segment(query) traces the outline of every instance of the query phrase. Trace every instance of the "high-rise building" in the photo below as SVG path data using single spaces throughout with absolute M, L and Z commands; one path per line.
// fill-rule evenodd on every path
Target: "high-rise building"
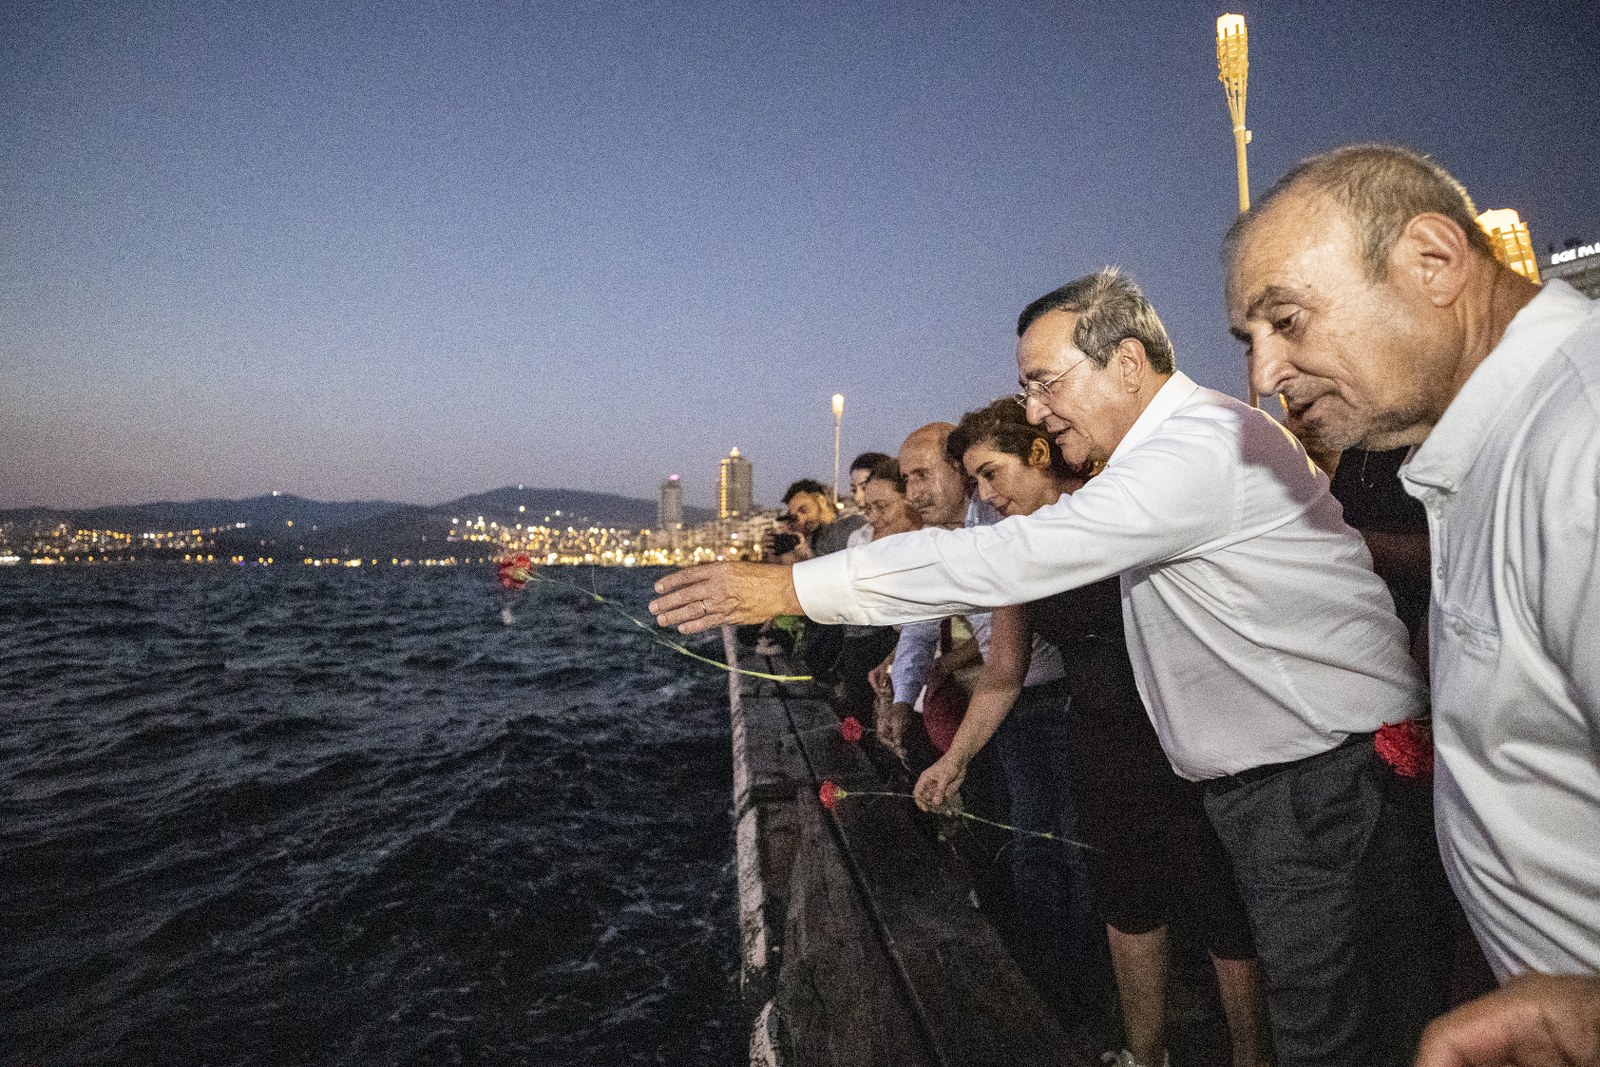
M 1563 248 L 1558 249 L 1551 247 L 1550 254 L 1541 267 L 1545 280 L 1559 278 L 1592 299 L 1600 299 L 1600 241 L 1581 242 L 1576 240 L 1568 240 Z
M 1538 262 L 1533 247 L 1529 229 L 1514 209 L 1492 209 L 1477 215 L 1477 222 L 1488 236 L 1498 259 L 1512 270 L 1535 283 L 1540 281 Z
M 718 481 L 718 518 L 746 517 L 754 512 L 753 491 L 753 465 L 741 456 L 738 447 L 733 447 L 728 456 L 721 460 Z
M 658 506 L 658 529 L 670 531 L 683 529 L 685 523 L 684 512 L 684 494 L 680 475 L 674 473 L 661 485 Z

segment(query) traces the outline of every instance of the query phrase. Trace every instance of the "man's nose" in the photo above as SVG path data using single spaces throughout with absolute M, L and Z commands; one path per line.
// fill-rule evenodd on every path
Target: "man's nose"
M 1247 354 L 1247 360 L 1250 380 L 1258 395 L 1267 396 L 1281 392 L 1285 383 L 1293 376 L 1293 367 L 1286 357 L 1282 346 L 1269 340 L 1252 345 Z
M 1033 425 L 1041 424 L 1049 412 L 1042 396 L 1027 395 L 1024 405 L 1025 417 L 1028 422 Z

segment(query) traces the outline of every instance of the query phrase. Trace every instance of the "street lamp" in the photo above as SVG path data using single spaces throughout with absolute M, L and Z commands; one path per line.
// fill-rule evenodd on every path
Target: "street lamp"
M 835 393 L 832 397 L 832 408 L 834 419 L 834 458 L 833 501 L 836 508 L 839 504 L 840 448 L 841 425 L 844 406 L 844 395 Z
M 1241 214 L 1249 210 L 1250 204 L 1246 146 L 1251 141 L 1251 133 L 1246 127 L 1246 95 L 1248 75 L 1248 40 L 1244 16 L 1235 14 L 1224 14 L 1217 19 L 1217 40 L 1216 44 L 1219 78 L 1223 85 L 1233 125 L 1236 155 L 1239 210 Z M 1258 396 L 1252 383 L 1248 385 L 1251 407 L 1257 406 Z

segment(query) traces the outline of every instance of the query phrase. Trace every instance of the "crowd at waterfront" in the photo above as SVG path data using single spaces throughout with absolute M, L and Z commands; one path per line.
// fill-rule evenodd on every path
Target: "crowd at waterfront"
M 657 583 L 657 621 L 690 632 L 795 613 L 834 627 L 823 663 L 852 693 L 873 693 L 877 736 L 919 772 L 914 792 L 925 807 L 1009 802 L 1017 825 L 1077 834 L 1083 853 L 1013 851 L 1018 903 L 1039 958 L 1021 960 L 1067 1004 L 1090 1012 L 1114 982 L 1125 1032 L 1118 1067 L 1163 1063 L 1167 925 L 1199 914 L 1233 1039 L 1234 1064 L 1381 1065 L 1595 1064 L 1600 1061 L 1600 665 L 1592 635 L 1600 620 L 1595 554 L 1600 505 L 1600 311 L 1563 282 L 1538 287 L 1498 263 L 1465 190 L 1433 162 L 1404 150 L 1360 146 L 1312 158 L 1286 175 L 1227 235 L 1228 311 L 1260 394 L 1282 398 L 1285 425 L 1185 377 L 1155 310 L 1131 281 L 1108 269 L 1031 302 L 1017 321 L 1019 394 L 910 434 L 897 458 L 864 456 L 851 490 L 882 494 L 873 514 L 925 529 L 843 531 L 820 484 L 796 485 L 785 499 L 801 540 L 779 562 L 690 568 Z

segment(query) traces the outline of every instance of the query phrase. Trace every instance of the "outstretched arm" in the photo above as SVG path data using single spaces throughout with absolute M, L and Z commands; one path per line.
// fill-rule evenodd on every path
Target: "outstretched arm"
M 1031 651 L 1029 630 L 1022 607 L 1014 606 L 996 609 L 992 614 L 989 656 L 984 662 L 965 714 L 948 751 L 920 777 L 913 791 L 919 806 L 928 812 L 941 808 L 961 786 L 969 763 L 987 743 L 1005 719 L 1021 691 L 1028 669 Z
M 691 567 L 669 574 L 655 583 L 656 598 L 648 607 L 660 625 L 677 627 L 680 633 L 694 634 L 728 624 L 756 624 L 783 614 L 805 614 L 793 589 L 792 566 L 763 563 L 725 562 Z

